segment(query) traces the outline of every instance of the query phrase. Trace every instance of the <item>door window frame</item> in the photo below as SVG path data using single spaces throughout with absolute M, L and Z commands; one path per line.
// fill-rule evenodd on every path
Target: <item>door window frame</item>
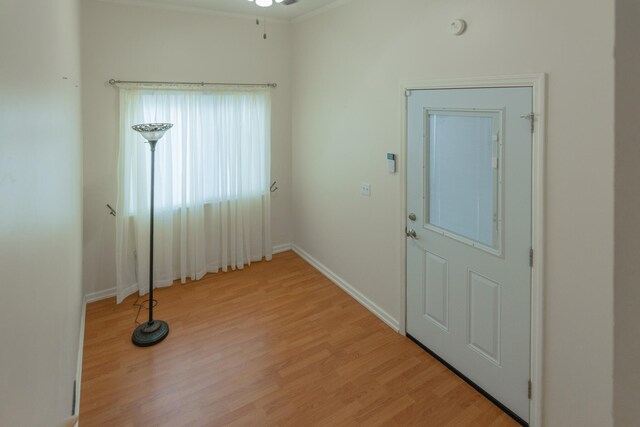
M 494 245 L 490 246 L 451 230 L 436 225 L 431 222 L 430 203 L 430 198 L 425 196 L 425 202 L 424 211 L 427 218 L 423 228 L 499 257 L 503 257 L 502 249 L 504 245 L 503 215 L 504 211 L 503 198 L 503 183 L 504 179 L 503 156 L 504 152 L 503 143 L 505 109 L 451 108 L 431 106 L 424 108 L 424 118 L 425 128 L 424 133 L 425 167 L 424 188 L 427 194 L 430 190 L 430 151 L 428 142 L 430 137 L 429 116 L 434 113 L 440 113 L 465 117 L 482 117 L 491 118 L 493 130 L 498 138 L 493 148 L 497 161 L 495 176 L 493 186 L 494 203 L 493 210 L 495 217 L 493 241 Z

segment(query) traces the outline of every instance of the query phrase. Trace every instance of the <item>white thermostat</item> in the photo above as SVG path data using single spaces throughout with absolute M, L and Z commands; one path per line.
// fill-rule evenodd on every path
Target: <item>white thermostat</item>
M 388 172 L 391 173 L 395 173 L 396 171 L 396 155 L 392 153 L 387 153 L 387 164 Z

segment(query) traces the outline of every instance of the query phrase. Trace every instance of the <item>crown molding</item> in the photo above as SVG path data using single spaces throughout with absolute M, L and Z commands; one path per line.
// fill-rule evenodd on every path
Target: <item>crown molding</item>
M 183 6 L 168 4 L 162 4 L 147 0 L 83 0 L 87 2 L 91 1 L 137 7 L 143 7 L 171 11 L 187 13 L 213 16 L 238 19 L 247 20 L 254 20 L 258 18 L 267 22 L 277 24 L 291 24 L 291 20 L 267 17 L 257 14 L 254 15 L 214 10 L 206 8 L 191 6 Z
M 314 17 L 328 12 L 332 10 L 346 5 L 353 2 L 355 0 L 336 0 L 336 1 L 307 13 L 292 19 L 289 22 L 296 24 L 310 19 Z

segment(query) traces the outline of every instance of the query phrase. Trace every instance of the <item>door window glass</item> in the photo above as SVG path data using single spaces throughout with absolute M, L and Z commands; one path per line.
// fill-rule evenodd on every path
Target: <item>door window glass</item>
M 438 111 L 427 111 L 428 141 L 426 145 L 428 171 L 426 177 L 428 225 L 490 248 L 498 249 L 499 231 L 499 187 L 499 149 L 498 114 L 490 112 Z

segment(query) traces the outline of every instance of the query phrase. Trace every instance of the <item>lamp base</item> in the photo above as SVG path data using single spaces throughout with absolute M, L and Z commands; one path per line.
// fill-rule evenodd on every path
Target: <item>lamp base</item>
M 155 320 L 151 322 L 146 322 L 138 326 L 133 332 L 132 339 L 133 344 L 140 347 L 146 347 L 154 345 L 160 342 L 166 338 L 169 332 L 169 326 L 165 321 L 159 320 Z

